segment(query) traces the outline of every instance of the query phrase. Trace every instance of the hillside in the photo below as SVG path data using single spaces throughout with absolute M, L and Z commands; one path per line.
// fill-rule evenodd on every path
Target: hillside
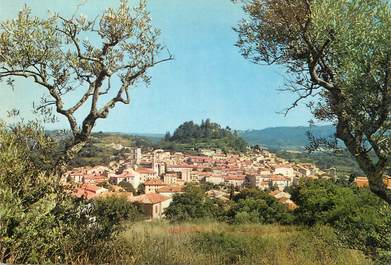
M 251 145 L 260 145 L 270 149 L 285 150 L 303 150 L 308 143 L 308 139 L 306 135 L 307 132 L 310 131 L 310 127 L 299 126 L 297 127 L 278 127 L 268 128 L 260 130 L 253 130 L 239 131 L 239 135 L 247 142 Z M 311 131 L 315 137 L 327 137 L 333 135 L 335 132 L 335 128 L 330 125 L 325 126 L 315 126 L 311 127 Z
M 154 141 L 156 142 L 155 138 L 150 138 L 142 136 L 131 135 L 120 133 L 107 133 L 99 132 L 93 134 L 89 142 L 83 149 L 76 159 L 74 159 L 71 163 L 72 166 L 80 166 L 106 164 L 116 156 L 120 156 L 122 147 L 140 147 L 144 149 L 154 148 Z
M 211 122 L 208 118 L 199 125 L 191 121 L 184 122 L 175 130 L 173 134 L 167 133 L 159 145 L 162 148 L 178 151 L 195 152 L 201 149 L 220 149 L 224 152 L 244 152 L 247 147 L 247 143 L 238 135 L 236 131 L 231 130 L 229 127 L 223 128 L 218 123 Z

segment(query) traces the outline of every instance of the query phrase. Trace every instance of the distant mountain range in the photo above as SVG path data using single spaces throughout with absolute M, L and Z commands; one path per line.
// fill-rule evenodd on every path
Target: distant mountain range
M 307 126 L 287 127 L 273 127 L 267 128 L 260 130 L 252 130 L 238 131 L 240 137 L 244 139 L 248 144 L 253 145 L 260 145 L 269 149 L 280 150 L 303 150 L 309 142 L 306 133 L 307 131 L 311 131 L 312 134 L 317 137 L 326 137 L 334 135 L 335 131 L 335 127 L 331 125 L 326 125 L 324 126 L 312 126 L 311 128 Z M 156 143 L 165 136 L 161 134 L 131 134 L 147 138 L 149 140 Z
M 260 130 L 252 130 L 238 131 L 240 137 L 244 139 L 249 145 L 260 145 L 266 148 L 274 150 L 302 150 L 309 143 L 306 133 L 307 131 L 311 131 L 316 137 L 325 137 L 332 136 L 335 132 L 335 127 L 330 125 L 324 126 L 314 126 L 310 128 L 305 126 L 289 127 L 273 127 Z M 145 138 L 156 145 L 164 136 L 163 134 L 132 133 L 107 133 L 109 134 L 138 136 Z M 53 136 L 58 131 L 47 131 Z
M 326 137 L 334 135 L 335 131 L 335 127 L 330 125 L 320 126 L 307 127 L 303 126 L 293 127 L 278 127 L 268 128 L 260 130 L 253 130 L 239 131 L 239 135 L 247 142 L 251 145 L 260 145 L 270 149 L 287 150 L 301 150 L 307 145 L 309 141 L 306 134 L 307 131 L 311 131 L 312 134 L 317 137 Z

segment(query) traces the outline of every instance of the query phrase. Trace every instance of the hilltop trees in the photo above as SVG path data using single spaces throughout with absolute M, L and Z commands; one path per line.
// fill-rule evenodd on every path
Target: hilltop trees
M 141 0 L 137 6 L 132 9 L 128 8 L 127 1 L 123 0 L 117 10 L 109 8 L 99 17 L 95 19 L 88 19 L 84 16 L 65 18 L 58 14 L 50 15 L 44 19 L 32 16 L 30 11 L 26 6 L 15 19 L 5 21 L 0 23 L 0 78 L 6 80 L 8 84 L 13 85 L 13 78 L 26 78 L 46 89 L 47 93 L 35 109 L 50 116 L 53 106 L 55 111 L 67 119 L 73 136 L 72 140 L 66 147 L 65 154 L 59 159 L 57 169 L 63 169 L 64 165 L 78 153 L 86 143 L 97 120 L 106 118 L 111 110 L 119 103 L 130 104 L 129 88 L 140 82 L 149 83 L 150 79 L 148 73 L 149 69 L 162 62 L 173 59 L 169 53 L 164 59 L 160 55 L 164 48 L 158 41 L 159 31 L 151 25 L 151 19 L 146 7 L 145 1 Z M 78 122 L 76 113 L 83 113 L 83 109 L 88 111 L 82 119 Z M 72 103 L 68 101 L 70 94 L 76 100 Z
M 316 118 L 322 121 L 332 121 L 336 127 L 336 137 L 342 140 L 351 154 L 355 157 L 360 167 L 368 177 L 371 191 L 391 205 L 391 190 L 387 190 L 383 182 L 383 177 L 391 162 L 391 19 L 391 9 L 386 0 L 359 0 L 355 1 L 339 0 L 244 0 L 243 4 L 247 17 L 241 21 L 236 30 L 240 36 L 237 44 L 240 48 L 244 57 L 255 63 L 277 64 L 285 66 L 292 79 L 287 88 L 299 96 L 288 110 L 296 106 L 300 100 L 313 98 L 308 104 Z
M 246 142 L 241 138 L 240 138 L 236 132 L 231 130 L 229 127 L 223 128 L 218 124 L 210 121 L 210 119 L 206 119 L 205 121 L 202 121 L 200 125 L 197 124 L 192 121 L 185 122 L 178 127 L 171 136 L 168 132 L 163 139 L 167 143 L 173 143 L 180 144 L 184 145 L 189 144 L 193 147 L 198 148 L 219 148 L 225 151 L 233 150 L 236 151 L 245 151 L 247 146 Z

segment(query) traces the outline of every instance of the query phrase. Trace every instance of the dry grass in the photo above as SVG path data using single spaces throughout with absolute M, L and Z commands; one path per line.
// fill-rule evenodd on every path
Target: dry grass
M 205 264 L 212 265 L 238 264 L 297 265 L 339 265 L 343 264 L 350 265 L 373 264 L 358 251 L 344 249 L 336 245 L 337 240 L 332 230 L 327 227 L 320 227 L 310 230 L 292 226 L 266 225 L 230 225 L 222 223 L 211 222 L 195 224 L 182 224 L 174 225 L 162 222 L 155 222 L 149 223 L 141 222 L 132 225 L 114 241 L 105 246 L 97 246 L 98 251 L 94 254 L 93 263 L 154 265 L 200 265 Z

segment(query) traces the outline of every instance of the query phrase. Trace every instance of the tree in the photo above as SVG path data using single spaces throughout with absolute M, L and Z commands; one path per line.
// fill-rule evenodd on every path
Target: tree
M 100 237 L 109 238 L 119 230 L 117 228 L 121 221 L 127 220 L 130 221 L 140 220 L 142 216 L 142 210 L 139 206 L 128 201 L 126 197 L 124 197 L 120 196 L 112 196 L 107 198 L 103 198 L 93 201 L 94 206 L 93 215 L 96 216 L 96 221 L 99 226 Z
M 221 209 L 210 199 L 206 197 L 204 191 L 201 187 L 192 184 L 186 186 L 184 193 L 180 194 L 175 194 L 172 201 L 167 209 L 166 208 L 165 214 L 168 219 L 172 221 L 187 221 L 196 219 L 209 218 L 216 218 L 221 211 Z
M 291 187 L 292 198 L 299 207 L 295 210 L 296 220 L 299 224 L 309 225 L 324 224 L 333 226 L 336 230 L 338 235 L 349 248 L 361 250 L 378 260 L 383 260 L 385 264 L 390 264 L 391 258 L 391 209 L 387 204 L 368 190 L 360 188 L 343 186 L 338 185 L 328 180 L 320 180 L 316 181 L 305 181 L 296 186 Z
M 132 184 L 126 181 L 121 181 L 119 184 L 119 186 L 123 188 L 126 192 L 131 192 L 134 196 L 136 193 L 136 191 Z
M 143 194 L 145 193 L 145 187 L 144 183 L 140 183 L 138 187 L 137 188 L 137 194 L 140 194 L 138 195 Z
M 137 6 L 131 9 L 127 6 L 127 1 L 123 0 L 117 10 L 109 8 L 98 19 L 90 20 L 83 16 L 66 18 L 57 14 L 51 15 L 44 19 L 32 16 L 30 11 L 26 6 L 15 19 L 5 21 L 0 24 L 0 78 L 7 78 L 7 83 L 12 85 L 15 78 L 24 77 L 45 88 L 49 94 L 41 98 L 41 104 L 36 106 L 36 110 L 50 115 L 53 105 L 55 111 L 67 119 L 73 136 L 64 153 L 58 161 L 56 169 L 62 171 L 69 160 L 73 158 L 85 145 L 97 120 L 107 117 L 111 109 L 115 107 L 117 103 L 130 104 L 129 88 L 141 81 L 148 84 L 150 80 L 148 70 L 158 64 L 173 59 L 170 54 L 164 58 L 159 58 L 164 47 L 158 43 L 159 31 L 151 25 L 151 19 L 146 7 L 145 1 L 141 0 Z M 75 114 L 89 104 L 88 112 L 81 121 L 77 120 Z M 65 95 L 83 94 L 73 103 L 65 102 Z M 119 83 L 117 87 L 112 87 L 113 82 Z
M 0 263 L 36 264 L 59 263 L 68 264 L 76 262 L 81 257 L 90 258 L 94 251 L 99 251 L 99 246 L 108 242 L 121 227 L 120 222 L 124 220 L 135 221 L 139 216 L 139 207 L 127 202 L 125 198 L 111 198 L 94 201 L 86 201 L 73 196 L 71 187 L 61 184 L 51 171 L 58 143 L 46 135 L 45 130 L 39 125 L 33 122 L 25 124 L 19 123 L 9 126 L 0 121 L 0 259 Z
M 391 11 L 388 1 L 380 0 L 360 0 L 354 1 L 338 0 L 251 0 L 243 2 L 247 17 L 241 21 L 236 30 L 240 36 L 237 44 L 240 48 L 244 57 L 256 63 L 277 64 L 285 66 L 291 79 L 287 89 L 298 94 L 298 98 L 287 111 L 296 106 L 302 100 L 313 98 L 308 104 L 316 118 L 322 121 L 332 121 L 336 127 L 336 137 L 342 140 L 351 154 L 355 157 L 360 167 L 368 177 L 371 191 L 391 205 L 391 191 L 386 188 L 383 182 L 384 173 L 390 165 L 391 145 L 391 119 L 390 115 L 391 107 Z
M 260 190 L 256 189 L 244 189 L 238 194 L 233 197 L 234 202 L 231 206 L 226 215 L 228 222 L 235 223 L 276 223 L 287 224 L 292 223 L 293 219 L 293 215 L 288 211 L 287 207 L 282 204 L 272 197 L 266 193 Z

